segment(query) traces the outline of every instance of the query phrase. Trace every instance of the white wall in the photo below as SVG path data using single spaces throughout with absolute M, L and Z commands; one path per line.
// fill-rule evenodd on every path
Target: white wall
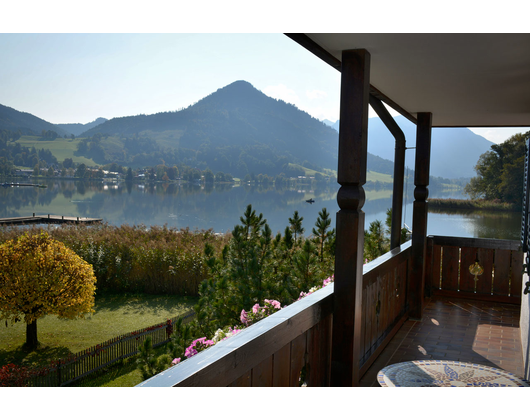
M 530 293 L 528 294 L 522 294 L 522 299 L 520 319 L 520 326 L 521 338 L 523 354 L 523 358 L 525 370 L 525 379 L 530 380 L 530 311 Z M 523 276 L 523 291 L 526 283 L 530 280 L 528 275 L 526 272 Z M 525 262 L 526 260 L 526 253 L 525 255 Z

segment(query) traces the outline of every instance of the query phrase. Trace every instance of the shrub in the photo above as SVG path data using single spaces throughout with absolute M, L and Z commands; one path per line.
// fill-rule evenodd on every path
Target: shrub
M 0 387 L 21 387 L 26 386 L 26 381 L 28 377 L 28 369 L 22 366 L 18 366 L 12 363 L 10 363 L 0 368 Z

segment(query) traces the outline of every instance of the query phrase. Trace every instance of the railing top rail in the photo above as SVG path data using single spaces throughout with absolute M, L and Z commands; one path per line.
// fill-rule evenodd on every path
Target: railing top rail
M 380 272 L 384 271 L 388 268 L 388 264 L 398 264 L 400 263 L 409 257 L 410 252 L 412 244 L 411 239 L 400 246 L 395 248 L 370 262 L 366 263 L 363 267 L 363 276 L 372 275 L 376 275 Z
M 441 236 L 429 235 L 428 239 L 433 241 L 433 245 L 466 247 L 473 247 L 491 249 L 498 249 L 518 251 L 521 250 L 521 242 L 517 240 L 509 240 L 485 238 L 475 238 L 461 237 Z
M 143 382 L 136 386 L 143 387 L 200 386 L 224 386 L 234 381 L 246 372 L 278 350 L 315 325 L 326 316 L 332 313 L 334 284 L 325 287 L 275 313 L 242 331 L 236 335 L 213 346 L 169 369 Z

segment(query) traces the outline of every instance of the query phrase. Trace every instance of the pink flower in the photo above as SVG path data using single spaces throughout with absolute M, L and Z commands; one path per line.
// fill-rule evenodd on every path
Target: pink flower
M 199 352 L 200 351 L 206 349 L 206 348 L 215 344 L 212 340 L 206 340 L 206 337 L 202 337 L 193 341 L 191 345 L 185 350 L 185 356 L 188 358 L 193 356 Z
M 276 309 L 281 309 L 281 305 L 279 301 L 275 300 L 271 300 L 265 299 L 265 303 L 269 303 L 271 305 Z
M 245 325 L 248 325 L 248 319 L 246 311 L 243 309 L 241 312 L 240 318 L 241 322 Z
M 331 277 L 328 278 L 323 281 L 323 287 L 327 286 L 329 283 L 333 282 L 333 278 Z
M 173 362 L 172 360 L 171 366 L 173 366 L 181 362 L 181 358 L 175 358 L 174 360 L 173 358 Z
M 259 303 L 256 303 L 252 308 L 252 310 L 254 314 L 258 313 L 259 309 L 260 308 Z

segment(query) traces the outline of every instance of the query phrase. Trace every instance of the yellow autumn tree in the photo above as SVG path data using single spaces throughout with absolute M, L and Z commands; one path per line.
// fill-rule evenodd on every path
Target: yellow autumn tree
M 0 246 L 0 319 L 4 319 L 12 323 L 23 320 L 26 324 L 26 346 L 32 350 L 38 346 L 37 334 L 37 320 L 45 315 L 54 314 L 61 318 L 73 319 L 94 311 L 95 286 L 96 280 L 92 266 L 85 261 L 62 243 L 53 239 L 45 232 L 34 235 L 24 234 L 16 240 L 6 242 Z

